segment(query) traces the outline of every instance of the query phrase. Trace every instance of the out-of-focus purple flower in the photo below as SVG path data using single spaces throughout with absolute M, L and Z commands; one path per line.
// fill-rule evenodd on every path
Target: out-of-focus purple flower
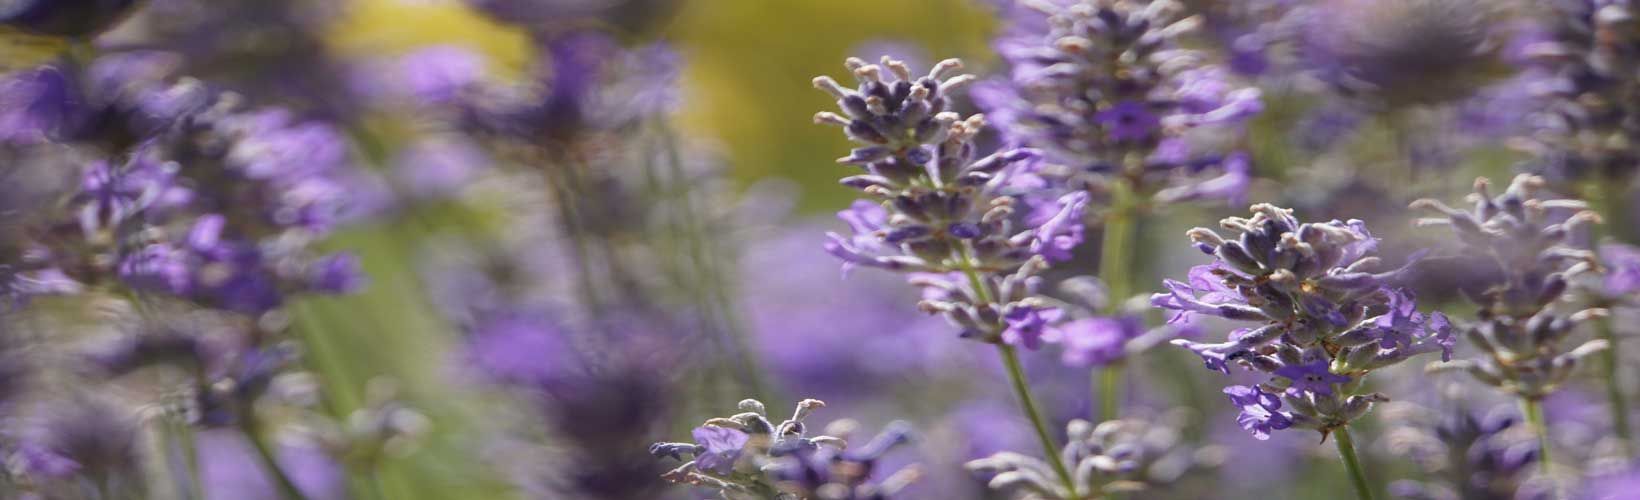
M 336 253 L 317 259 L 311 264 L 314 268 L 310 272 L 310 286 L 312 290 L 334 294 L 343 294 L 355 292 L 363 287 L 365 283 L 365 279 L 359 259 L 356 255 L 349 253 Z
M 1607 295 L 1615 297 L 1633 293 L 1640 290 L 1640 249 L 1629 245 L 1614 243 L 1600 245 L 1599 249 L 1606 271 L 1603 286 Z
M 12 143 L 36 143 L 73 132 L 84 118 L 86 103 L 62 68 L 45 66 L 40 68 L 7 75 L 0 81 L 0 141 Z
M 1010 66 L 1009 77 L 978 84 L 973 93 L 975 102 L 994 119 L 1008 141 L 1044 150 L 1046 167 L 1041 174 L 1061 189 L 1084 190 L 1101 197 L 1110 191 L 1109 182 L 1127 183 L 1122 188 L 1145 198 L 1167 190 L 1168 196 L 1157 201 L 1180 201 L 1238 195 L 1246 183 L 1223 171 L 1224 152 L 1189 141 L 1187 135 L 1195 127 L 1232 133 L 1262 108 L 1259 90 L 1240 84 L 1232 73 L 1208 63 L 1208 55 L 1181 46 L 1174 40 L 1197 27 L 1199 17 L 1187 16 L 1176 5 L 1129 1 L 1072 0 L 1024 3 L 1004 10 L 1009 25 L 994 45 Z
M 1470 95 L 1504 70 L 1500 56 L 1502 26 L 1497 25 L 1497 8 L 1488 2 L 1476 0 L 1330 0 L 1305 7 L 1300 16 L 1304 25 L 1300 51 L 1314 75 L 1349 96 L 1363 98 L 1377 105 L 1396 106 L 1448 102 Z
M 750 438 L 746 433 L 735 429 L 713 426 L 702 426 L 693 430 L 692 435 L 700 450 L 694 455 L 697 467 L 720 474 L 727 474 L 732 470 L 744 447 Z
M 1065 363 L 1075 366 L 1105 365 L 1117 360 L 1122 359 L 1126 356 L 1126 343 L 1144 333 L 1142 318 L 1135 316 L 1122 316 L 1118 317 L 1098 317 L 1073 320 L 1060 326 L 1063 338 L 1060 342 L 1064 349 L 1062 358 Z
M 409 195 L 423 199 L 437 199 L 453 195 L 471 182 L 490 165 L 492 159 L 481 149 L 462 138 L 424 138 L 403 149 L 395 162 L 394 175 Z
M 1081 220 L 1090 198 L 1087 193 L 1078 191 L 1061 196 L 1056 202 L 1057 209 L 1051 217 L 1036 227 L 1032 250 L 1045 258 L 1050 262 L 1065 262 L 1071 259 L 1073 250 L 1083 242 L 1084 227 Z
M 1055 340 L 1063 336 L 1053 324 L 1063 316 L 1063 311 L 1056 308 L 1039 308 L 1028 306 L 1020 306 L 1010 311 L 1003 317 L 1008 326 L 1001 334 L 1002 341 L 1008 344 L 1022 347 L 1033 350 L 1040 348 L 1045 340 Z
M 537 384 L 553 380 L 562 375 L 567 367 L 569 347 L 562 331 L 542 319 L 520 314 L 496 316 L 473 326 L 466 352 L 469 361 L 487 377 L 503 383 Z
M 401 83 L 410 96 L 424 103 L 439 105 L 451 104 L 462 98 L 464 93 L 483 80 L 485 73 L 485 62 L 482 55 L 462 47 L 444 45 L 424 48 L 403 57 L 399 62 Z
M 1549 395 L 1569 378 L 1580 359 L 1610 347 L 1604 340 L 1592 340 L 1570 348 L 1563 344 L 1579 324 L 1606 313 L 1596 308 L 1566 314 L 1553 305 L 1569 290 L 1571 278 L 1599 267 L 1596 253 L 1571 246 L 1571 240 L 1581 226 L 1599 218 L 1579 200 L 1548 200 L 1537 197 L 1547 180 L 1523 173 L 1515 178 L 1502 194 L 1493 195 L 1486 179 L 1478 179 L 1470 199 L 1475 208 L 1466 212 L 1432 199 L 1417 200 L 1411 205 L 1439 216 L 1420 220 L 1421 225 L 1449 226 L 1467 254 L 1486 256 L 1498 280 L 1481 295 L 1469 297 L 1480 306 L 1475 320 L 1462 326 L 1466 338 L 1476 343 L 1483 356 L 1449 363 L 1446 368 L 1466 371 L 1480 381 L 1524 398 L 1540 399 Z M 1437 337 L 1445 356 L 1451 341 Z

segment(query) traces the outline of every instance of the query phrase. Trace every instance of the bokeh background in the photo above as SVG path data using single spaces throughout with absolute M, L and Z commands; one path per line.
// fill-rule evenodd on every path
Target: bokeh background
M 919 438 L 885 458 L 885 471 L 917 463 L 923 478 L 905 498 L 999 498 L 961 463 L 1002 450 L 1035 450 L 989 346 L 957 339 L 950 325 L 916 311 L 916 293 L 895 277 L 862 269 L 846 276 L 821 245 L 857 192 L 837 184 L 849 143 L 835 128 L 812 124 L 814 111 L 833 108 L 833 99 L 809 84 L 816 74 L 842 75 L 844 57 L 894 55 L 919 68 L 955 56 L 981 77 L 1005 73 L 991 42 L 1001 29 L 996 3 L 978 0 L 626 0 L 591 25 L 629 48 L 660 44 L 676 52 L 680 75 L 670 111 L 589 141 L 614 149 L 566 159 L 590 174 L 565 180 L 496 150 L 463 157 L 460 188 L 429 180 L 438 196 L 422 194 L 402 173 L 438 144 L 441 117 L 402 103 L 361 103 L 357 97 L 417 76 L 404 62 L 449 50 L 478 57 L 463 63 L 500 81 L 526 81 L 542 56 L 528 31 L 456 0 L 233 0 L 240 10 L 197 4 L 205 0 L 156 0 L 98 41 L 111 46 L 160 40 L 188 54 L 191 75 L 271 104 L 334 122 L 345 130 L 351 155 L 385 185 L 352 193 L 366 213 L 317 245 L 356 253 L 369 283 L 354 294 L 300 298 L 280 313 L 302 352 L 297 370 L 316 381 L 318 401 L 285 420 L 296 428 L 309 417 L 341 423 L 389 404 L 413 410 L 416 430 L 378 456 L 323 456 L 299 479 L 312 497 L 434 500 L 700 497 L 657 479 L 673 463 L 651 461 L 644 447 L 657 440 L 682 440 L 705 419 L 732 413 L 741 398 L 757 396 L 779 417 L 803 397 L 829 402 L 816 420 L 854 419 L 865 436 L 897 419 L 912 423 Z M 1476 74 L 1478 92 L 1454 102 L 1376 113 L 1342 110 L 1324 88 L 1286 80 L 1261 80 L 1265 108 L 1235 142 L 1251 155 L 1254 181 L 1235 201 L 1181 205 L 1139 226 L 1134 276 L 1146 291 L 1206 260 L 1187 245 L 1184 230 L 1244 214 L 1251 200 L 1295 207 L 1304 220 L 1363 218 L 1386 243 L 1386 261 L 1442 245 L 1443 233 L 1413 230 L 1406 202 L 1420 197 L 1459 200 L 1478 176 L 1507 180 L 1526 156 L 1508 144 L 1518 122 L 1509 74 Z M 1330 445 L 1296 431 L 1258 442 L 1237 427 L 1217 381 L 1188 351 L 1163 348 L 1130 367 L 1128 399 L 1137 417 L 1174 424 L 1191 451 L 1173 484 L 1126 498 L 1342 499 L 1346 486 Z M 1374 383 L 1379 391 L 1409 396 L 1375 412 L 1358 432 L 1381 496 L 1393 480 L 1431 478 L 1444 472 L 1407 459 L 1446 412 L 1510 412 L 1472 381 L 1406 366 Z M 1027 371 L 1055 426 L 1092 414 L 1096 392 L 1086 369 L 1066 367 L 1049 351 L 1027 355 Z M 1580 379 L 1548 405 L 1575 456 L 1603 454 L 1599 385 Z M 233 437 L 203 437 L 227 443 L 201 455 L 214 466 L 209 499 L 277 499 Z M 512 317 L 521 337 L 489 345 L 462 310 L 496 290 L 516 291 L 550 318 Z M 1430 267 L 1419 284 L 1427 306 L 1467 311 L 1450 278 L 1457 270 Z M 1099 256 L 1087 244 L 1053 278 L 1095 272 Z M 280 458 L 295 465 L 320 448 L 293 431 Z M 535 394 L 473 374 L 553 381 L 551 394 Z M 584 278 L 612 297 L 602 312 L 575 298 Z M 621 331 L 612 344 L 568 333 L 543 341 L 534 330 Z M 85 302 L 44 300 L 43 309 L 67 319 L 88 315 Z M 567 377 L 553 371 L 588 359 L 601 368 Z M 592 265 L 565 262 L 576 251 L 597 256 Z M 569 241 L 595 240 L 606 247 L 565 249 Z M 1633 194 L 1621 186 L 1604 195 L 1626 200 Z

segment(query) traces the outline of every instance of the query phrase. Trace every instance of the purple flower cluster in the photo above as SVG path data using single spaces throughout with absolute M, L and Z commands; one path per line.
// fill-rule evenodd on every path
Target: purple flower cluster
M 1427 317 L 1418 311 L 1410 292 L 1393 286 L 1399 270 L 1377 271 L 1381 261 L 1375 255 L 1378 242 L 1360 220 L 1302 223 L 1285 209 L 1262 203 L 1252 207 L 1252 218 L 1226 218 L 1220 225 L 1239 234 L 1230 240 L 1207 228 L 1194 228 L 1188 233 L 1198 249 L 1216 257 L 1212 264 L 1193 267 L 1187 282 L 1166 280 L 1167 291 L 1153 295 L 1152 305 L 1174 312 L 1170 321 L 1185 321 L 1197 316 L 1211 316 L 1257 324 L 1232 331 L 1226 343 L 1203 343 L 1180 339 L 1172 342 L 1199 355 L 1209 369 L 1228 374 L 1231 364 L 1272 375 L 1268 381 L 1254 386 L 1231 386 L 1224 391 L 1242 412 L 1237 421 L 1261 440 L 1275 430 L 1295 427 L 1315 429 L 1325 434 L 1349 424 L 1387 397 L 1376 393 L 1358 394 L 1363 379 L 1371 371 L 1393 365 L 1422 353 L 1437 352 L 1449 359 L 1454 343 L 1447 319 L 1438 312 Z
M 1598 269 L 1598 260 L 1593 252 L 1569 245 L 1578 228 L 1600 218 L 1580 201 L 1537 197 L 1545 182 L 1541 177 L 1522 174 L 1514 179 L 1502 194 L 1493 195 L 1486 179 L 1476 180 L 1472 211 L 1457 210 L 1435 200 L 1418 200 L 1412 206 L 1437 212 L 1441 217 L 1420 220 L 1420 224 L 1450 226 L 1467 255 L 1487 261 L 1497 278 L 1480 294 L 1469 298 L 1479 306 L 1475 320 L 1462 326 L 1461 331 L 1483 354 L 1479 358 L 1451 363 L 1451 368 L 1464 370 L 1483 382 L 1528 400 L 1540 400 L 1566 381 L 1579 360 L 1608 347 L 1606 340 L 1592 340 L 1569 350 L 1562 345 L 1580 323 L 1608 314 L 1604 309 L 1587 309 L 1568 314 L 1554 305 L 1565 297 L 1571 277 Z
M 1177 430 L 1181 419 L 1174 415 L 1152 420 L 1134 418 L 1108 421 L 1096 425 L 1083 420 L 1074 420 L 1067 425 L 1068 442 L 1062 452 L 1068 463 L 1073 464 L 1077 473 L 1075 479 L 1079 492 L 1102 492 L 1112 495 L 1162 488 L 1187 473 L 1205 471 L 1215 465 L 1213 459 L 1186 442 Z M 1033 495 L 1029 498 L 1062 499 L 1076 498 L 1054 481 L 1054 473 L 1048 464 L 1039 459 L 1012 452 L 1000 452 L 992 456 L 967 462 L 966 468 L 988 475 L 991 489 Z
M 912 282 L 924 290 L 923 310 L 941 314 L 964 330 L 962 336 L 989 343 L 1006 343 L 1035 349 L 1059 312 L 1033 299 L 1036 275 L 1047 267 L 1048 257 L 1075 243 L 1087 194 L 1073 193 L 1060 198 L 1058 214 L 1033 227 L 1018 228 L 1014 212 L 1015 198 L 998 192 L 1014 165 L 1034 158 L 1032 150 L 1010 149 L 977 158 L 974 138 L 986 124 L 980 115 L 963 118 L 951 109 L 949 94 L 973 81 L 973 75 L 956 75 L 962 64 L 954 59 L 939 63 L 925 76 L 914 76 L 903 63 L 884 57 L 881 66 L 850 58 L 847 65 L 859 82 L 858 89 L 847 89 L 828 77 L 815 78 L 815 86 L 833 95 L 847 117 L 826 111 L 816 115 L 816 122 L 839 125 L 859 147 L 838 162 L 862 167 L 866 172 L 843 179 L 843 184 L 860 190 L 868 197 L 838 215 L 854 230 L 851 236 L 832 234 L 825 250 L 844 261 L 845 268 L 864 266 L 913 273 Z
M 1637 84 L 1630 76 L 1631 68 L 1640 63 L 1640 36 L 1633 28 L 1636 5 L 1628 0 L 1563 0 L 1537 4 L 1540 23 L 1523 50 L 1527 58 L 1538 112 L 1530 115 L 1532 131 L 1520 142 L 1534 157 L 1526 168 L 1558 184 L 1573 184 L 1583 181 L 1626 183 L 1634 177 L 1640 156 L 1631 144 L 1640 137 L 1640 110 L 1628 95 L 1635 93 Z
M 649 451 L 658 458 L 693 459 L 666 474 L 668 480 L 702 487 L 720 492 L 724 498 L 761 498 L 790 499 L 823 498 L 845 500 L 886 500 L 915 480 L 917 474 L 914 468 L 907 468 L 879 477 L 874 469 L 886 452 L 910 439 L 909 424 L 895 423 L 862 446 L 849 448 L 844 439 L 828 435 L 811 435 L 805 421 L 813 411 L 826 405 L 820 401 L 807 398 L 799 403 L 791 418 L 777 424 L 769 420 L 763 403 L 749 398 L 739 403 L 741 413 L 725 418 L 713 418 L 692 432 L 695 443 L 655 443 Z
M 1201 18 L 1185 15 L 1184 4 L 1167 0 L 1052 0 L 1023 3 L 1009 13 L 1010 26 L 995 45 L 1011 67 L 1009 79 L 981 82 L 974 90 L 975 101 L 996 119 L 1009 140 L 1046 151 L 1041 175 L 1070 190 L 1089 190 L 1099 196 L 1120 182 L 1122 188 L 1162 202 L 1202 199 L 1235 199 L 1241 195 L 1251 176 L 1247 158 L 1243 153 L 1218 151 L 1205 136 L 1230 132 L 1263 109 L 1259 89 L 1242 86 L 1228 70 L 1205 62 L 1207 54 L 1188 49 L 1178 40 L 1198 27 Z

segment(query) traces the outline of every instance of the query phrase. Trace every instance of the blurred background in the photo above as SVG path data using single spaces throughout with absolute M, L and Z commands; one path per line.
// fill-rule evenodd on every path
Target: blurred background
M 972 0 L 150 0 L 88 43 L 20 37 L 9 48 L 20 62 L 152 51 L 174 59 L 138 65 L 236 95 L 249 108 L 280 107 L 297 123 L 324 123 L 352 168 L 334 194 L 339 220 L 308 243 L 315 252 L 351 252 L 363 278 L 348 294 L 293 293 L 277 308 L 257 309 L 250 321 L 296 347 L 261 409 L 278 458 L 308 498 L 455 499 L 700 498 L 701 494 L 659 479 L 674 463 L 649 456 L 650 442 L 682 440 L 705 419 L 734 413 L 739 400 L 755 396 L 779 419 L 803 397 L 827 402 L 813 417 L 863 441 L 895 420 L 911 422 L 918 438 L 883 458 L 882 475 L 915 464 L 922 476 L 902 498 L 1001 498 L 961 464 L 1000 451 L 1036 451 L 989 346 L 959 339 L 950 324 L 917 311 L 917 293 L 896 276 L 862 268 L 846 275 L 821 246 L 858 192 L 838 184 L 850 143 L 836 129 L 812 124 L 815 111 L 832 109 L 834 99 L 809 84 L 817 74 L 845 75 L 844 57 L 891 55 L 919 70 L 953 56 L 984 79 L 1009 73 L 995 52 L 1007 2 Z M 1303 220 L 1363 218 L 1384 242 L 1387 262 L 1442 245 L 1442 234 L 1413 230 L 1406 203 L 1416 198 L 1461 199 L 1478 175 L 1507 180 L 1528 156 L 1509 141 L 1520 129 L 1517 72 L 1487 67 L 1466 73 L 1462 97 L 1381 108 L 1358 108 L 1325 84 L 1270 69 L 1236 76 L 1263 91 L 1263 109 L 1231 143 L 1251 156 L 1252 180 L 1242 197 L 1177 206 L 1139 223 L 1135 291 L 1146 292 L 1208 259 L 1190 249 L 1183 231 L 1244 214 L 1250 201 L 1295 207 Z M 1297 431 L 1259 442 L 1237 427 L 1216 378 L 1185 350 L 1162 348 L 1129 365 L 1131 415 L 1177 428 L 1158 440 L 1185 444 L 1157 474 L 1166 484 L 1125 498 L 1338 499 L 1346 486 L 1331 447 Z M 1407 458 L 1428 455 L 1435 426 L 1457 411 L 1485 415 L 1508 402 L 1466 379 L 1406 366 L 1374 383 L 1379 391 L 1408 395 L 1374 413 L 1359 435 L 1376 482 L 1434 480 L 1454 471 Z M 138 297 L 119 307 L 120 294 L 97 289 L 88 294 L 38 298 L 15 330 L 52 337 L 33 348 L 65 360 L 129 335 L 131 317 L 172 317 L 169 300 Z M 197 450 L 205 499 L 280 498 L 247 444 L 233 433 L 201 431 Z M 1096 391 L 1087 371 L 1051 349 L 1025 355 L 1026 370 L 1054 426 L 1094 414 Z M 110 403 L 141 416 L 142 456 L 169 456 L 155 410 L 178 377 L 160 370 L 113 377 Z M 1603 454 L 1600 386 L 1580 381 L 1553 398 L 1549 409 L 1574 456 Z M 1466 309 L 1449 269 L 1431 267 L 1418 285 L 1426 305 Z M 1095 272 L 1099 251 L 1085 244 L 1050 279 Z M 1236 2 L 1182 2 L 1240 22 L 1264 15 Z M 1214 30 L 1188 42 L 1225 60 L 1233 56 Z M 7 159 L 42 158 L 33 145 L 7 150 Z M 156 485 L 147 498 L 194 498 Z M 560 91 L 595 88 L 571 103 Z M 1603 197 L 1628 200 L 1626 183 Z M 38 370 L 77 371 L 66 360 Z M 294 150 L 318 148 L 304 136 Z

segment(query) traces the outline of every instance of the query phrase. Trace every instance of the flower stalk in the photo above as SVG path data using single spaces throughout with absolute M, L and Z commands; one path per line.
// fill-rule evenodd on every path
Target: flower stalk
M 1332 436 L 1346 470 L 1350 477 L 1353 488 L 1359 500 L 1370 500 L 1374 498 L 1371 488 L 1366 478 L 1363 467 L 1357 455 L 1352 437 L 1347 427 L 1339 427 L 1333 431 Z

